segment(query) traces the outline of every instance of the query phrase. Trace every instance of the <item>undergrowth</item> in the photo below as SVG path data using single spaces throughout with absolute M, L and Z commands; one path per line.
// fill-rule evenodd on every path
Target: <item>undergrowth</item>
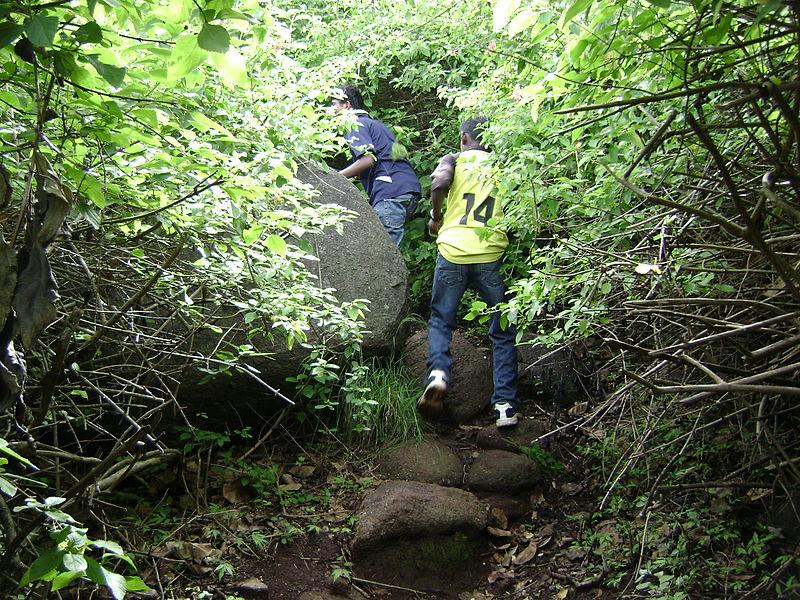
M 653 597 L 681 600 L 701 598 L 800 598 L 800 543 L 792 537 L 788 524 L 775 516 L 775 508 L 779 503 L 778 490 L 729 481 L 706 481 L 710 468 L 745 463 L 745 457 L 731 453 L 732 444 L 723 442 L 743 433 L 720 427 L 713 435 L 699 436 L 677 454 L 672 446 L 649 448 L 641 442 L 650 426 L 646 419 L 639 422 L 620 421 L 613 431 L 595 432 L 592 440 L 580 449 L 586 471 L 593 474 L 591 488 L 602 492 L 590 521 L 573 544 L 573 551 L 584 554 L 589 572 L 609 585 L 622 597 Z M 660 428 L 671 426 L 667 421 Z

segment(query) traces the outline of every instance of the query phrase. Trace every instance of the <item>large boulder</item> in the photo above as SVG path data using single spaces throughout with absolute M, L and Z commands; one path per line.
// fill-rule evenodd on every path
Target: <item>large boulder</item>
M 353 184 L 336 172 L 307 163 L 300 166 L 296 177 L 320 192 L 316 200 L 321 204 L 336 204 L 357 213 L 357 218 L 344 225 L 342 235 L 330 227 L 322 234 L 307 237 L 317 259 L 307 263 L 310 272 L 318 278 L 320 287 L 334 289 L 336 298 L 341 302 L 362 299 L 369 300 L 363 349 L 367 355 L 388 354 L 404 342 L 402 323 L 408 313 L 407 284 L 407 269 L 399 252 L 386 233 L 373 210 Z M 250 343 L 260 355 L 248 357 L 246 363 L 255 369 L 249 374 L 239 371 L 231 371 L 229 376 L 219 376 L 199 386 L 201 375 L 194 370 L 183 373 L 180 394 L 195 410 L 214 413 L 221 399 L 233 399 L 237 409 L 250 407 L 262 412 L 269 409 L 264 402 L 274 406 L 274 399 L 259 380 L 278 388 L 284 387 L 286 378 L 298 373 L 300 364 L 310 350 L 296 343 L 291 349 L 281 340 L 260 335 L 247 338 L 239 309 L 232 306 L 217 307 L 210 322 L 228 333 L 225 342 L 235 344 Z M 202 330 L 194 334 L 190 342 L 192 348 L 210 354 L 219 343 L 219 335 L 209 330 Z
M 539 437 L 550 431 L 550 427 L 546 422 L 530 418 L 522 418 L 515 427 L 498 428 L 495 424 L 484 427 L 477 435 L 476 442 L 479 447 L 487 449 L 495 449 L 519 453 L 521 448 L 528 447 L 535 445 L 542 446 L 538 441 Z
M 354 185 L 335 171 L 321 169 L 307 162 L 299 167 L 297 177 L 321 192 L 317 200 L 320 204 L 336 204 L 358 213 L 358 218 L 344 226 L 343 236 L 331 229 L 311 240 L 318 258 L 320 285 L 336 289 L 339 301 L 366 299 L 370 301 L 366 322 L 368 332 L 364 339 L 363 347 L 368 353 L 385 354 L 404 342 L 400 325 L 408 314 L 408 272 L 400 253 L 385 231 L 376 214 Z

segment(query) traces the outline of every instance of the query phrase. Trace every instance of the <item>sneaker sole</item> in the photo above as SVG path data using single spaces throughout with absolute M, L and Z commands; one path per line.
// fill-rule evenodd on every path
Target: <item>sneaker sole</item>
M 518 423 L 518 415 L 513 415 L 512 417 L 508 417 L 498 418 L 495 425 L 499 428 L 502 427 L 507 427 L 515 425 Z
M 422 396 L 417 403 L 418 410 L 425 419 L 435 419 L 440 415 L 443 409 L 443 400 L 446 392 L 446 388 L 437 386 L 429 386 L 424 392 Z

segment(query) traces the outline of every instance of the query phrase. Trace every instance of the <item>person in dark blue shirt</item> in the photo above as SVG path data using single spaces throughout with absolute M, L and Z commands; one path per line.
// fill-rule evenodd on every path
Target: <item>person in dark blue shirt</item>
M 393 157 L 393 147 L 397 144 L 395 136 L 385 124 L 369 116 L 364 109 L 363 99 L 358 89 L 347 84 L 340 91 L 340 96 L 332 99 L 331 106 L 336 113 L 349 109 L 355 116 L 359 125 L 345 135 L 354 161 L 339 173 L 348 178 L 358 177 L 369 197 L 370 203 L 393 242 L 399 246 L 404 234 L 404 225 L 414 212 L 421 193 L 420 183 L 411 165 L 406 159 Z

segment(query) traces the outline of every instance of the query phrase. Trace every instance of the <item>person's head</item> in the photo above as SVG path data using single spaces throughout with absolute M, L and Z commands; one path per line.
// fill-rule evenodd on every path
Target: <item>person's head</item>
M 340 88 L 332 98 L 331 102 L 331 106 L 336 113 L 346 109 L 351 109 L 364 110 L 364 101 L 359 89 L 352 85 L 348 84 Z
M 482 140 L 484 130 L 488 124 L 487 118 L 482 116 L 477 117 L 465 120 L 461 125 L 460 130 L 461 151 L 473 149 L 484 150 L 487 149 Z

